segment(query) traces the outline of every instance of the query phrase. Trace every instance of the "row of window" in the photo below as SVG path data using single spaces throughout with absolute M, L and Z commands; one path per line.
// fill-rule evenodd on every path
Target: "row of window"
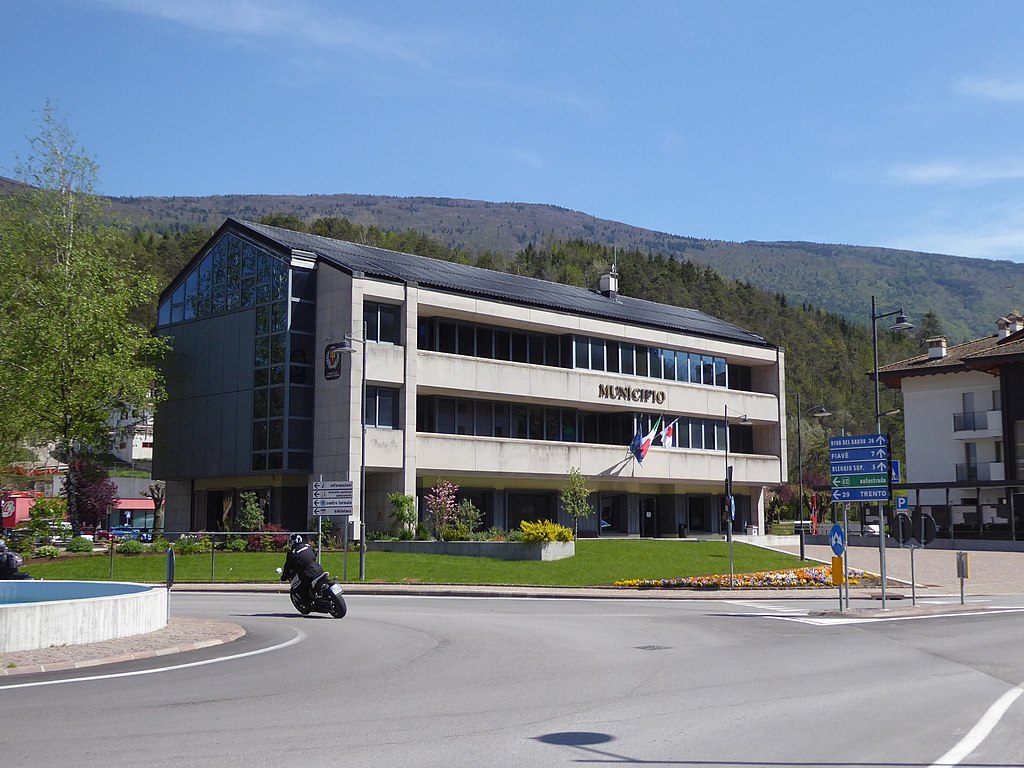
M 587 336 L 546 334 L 512 330 L 495 326 L 458 322 L 441 318 L 420 318 L 418 326 L 418 349 L 475 357 L 558 367 L 590 370 L 739 389 L 750 389 L 750 371 L 748 367 L 727 365 L 725 358 Z
M 576 409 L 424 395 L 417 400 L 417 431 L 426 433 L 537 440 L 628 446 L 639 428 L 645 434 L 652 430 L 659 417 L 631 412 L 590 412 Z M 654 441 L 657 446 L 718 451 L 725 451 L 725 420 L 703 418 L 662 416 L 660 427 L 672 426 L 670 434 L 660 435 Z M 739 453 L 750 453 L 752 446 L 752 428 L 734 425 L 730 429 L 730 450 Z

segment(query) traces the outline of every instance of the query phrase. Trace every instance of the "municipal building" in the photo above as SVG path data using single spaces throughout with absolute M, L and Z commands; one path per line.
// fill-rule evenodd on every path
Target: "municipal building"
M 591 290 L 229 219 L 160 295 L 157 331 L 174 343 L 164 368 L 168 399 L 160 403 L 155 420 L 153 475 L 166 481 L 166 530 L 213 530 L 225 527 L 245 491 L 255 492 L 269 521 L 294 531 L 314 528 L 312 483 L 318 479 L 354 482 L 354 531 L 364 515 L 367 531 L 388 528 L 389 492 L 415 495 L 422 517 L 424 495 L 441 480 L 450 480 L 484 513 L 484 527 L 517 528 L 521 520 L 550 519 L 571 525 L 559 508 L 559 492 L 571 467 L 586 475 L 596 514 L 580 524 L 581 536 L 724 534 L 726 466 L 733 466 L 734 533 L 764 532 L 764 491 L 786 479 L 784 352 L 759 335 L 700 312 L 619 295 L 614 272 Z M 628 448 L 638 435 L 654 439 L 641 464 Z M 365 470 L 365 511 L 359 507 Z

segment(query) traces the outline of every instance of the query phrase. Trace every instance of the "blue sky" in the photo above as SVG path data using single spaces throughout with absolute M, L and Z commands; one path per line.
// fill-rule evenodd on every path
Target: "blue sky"
M 884 246 L 1024 262 L 1024 3 L 1012 1 L 780 2 L 601 0 L 486 2 L 263 0 L 8 0 L 0 4 L 3 119 L 0 123 L 0 173 L 11 176 L 47 98 L 54 103 L 100 168 L 100 192 L 112 195 L 202 195 L 224 193 L 357 193 L 547 203 L 674 234 L 730 240 L 795 240 Z

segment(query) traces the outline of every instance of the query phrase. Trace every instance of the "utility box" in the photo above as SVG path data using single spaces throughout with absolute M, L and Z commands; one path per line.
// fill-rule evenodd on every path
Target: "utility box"
M 957 572 L 957 577 L 963 579 L 970 578 L 969 552 L 957 552 L 956 558 Z

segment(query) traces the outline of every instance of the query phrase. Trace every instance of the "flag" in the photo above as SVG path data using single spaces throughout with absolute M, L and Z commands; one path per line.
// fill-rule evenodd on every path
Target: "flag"
M 630 445 L 630 451 L 641 465 L 654 439 L 660 425 L 661 419 L 660 415 L 651 430 L 646 436 L 642 435 L 641 429 L 638 423 L 637 431 Z
M 662 446 L 667 448 L 672 447 L 674 438 L 674 427 L 678 420 L 677 418 L 672 423 L 668 424 L 661 430 L 660 437 Z

